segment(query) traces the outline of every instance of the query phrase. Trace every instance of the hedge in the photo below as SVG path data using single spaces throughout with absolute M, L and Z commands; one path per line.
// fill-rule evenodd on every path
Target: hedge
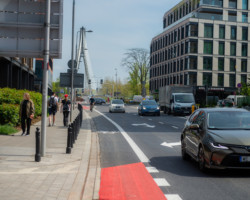
M 23 94 L 27 92 L 28 93 L 30 94 L 30 99 L 34 102 L 35 110 L 35 117 L 40 116 L 41 116 L 42 112 L 42 95 L 39 93 L 31 91 L 25 90 L 19 90 L 7 88 L 2 88 L 4 89 L 0 89 L 0 124 L 7 124 L 11 125 L 16 126 L 20 124 L 19 113 L 20 104 L 23 99 Z

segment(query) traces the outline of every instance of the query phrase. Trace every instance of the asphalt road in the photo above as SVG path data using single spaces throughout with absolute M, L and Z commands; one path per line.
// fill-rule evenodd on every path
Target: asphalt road
M 94 123 L 93 129 L 99 133 L 99 137 L 101 150 L 101 167 L 103 168 L 141 162 L 138 156 L 118 128 L 102 115 L 103 114 L 120 126 L 142 151 L 150 161 L 143 164 L 147 167 L 155 167 L 160 172 L 151 174 L 155 178 L 163 178 L 168 182 L 169 186 L 160 187 L 165 194 L 176 194 L 180 199 L 187 200 L 198 200 L 202 199 L 209 200 L 243 200 L 250 199 L 250 171 L 242 170 L 213 170 L 205 174 L 199 171 L 198 166 L 194 161 L 183 161 L 181 157 L 180 137 L 182 129 L 187 117 L 165 115 L 162 113 L 160 117 L 152 116 L 138 116 L 136 106 L 126 106 L 126 114 L 120 113 L 109 113 L 107 105 L 95 107 L 96 111 L 94 111 L 90 114 Z

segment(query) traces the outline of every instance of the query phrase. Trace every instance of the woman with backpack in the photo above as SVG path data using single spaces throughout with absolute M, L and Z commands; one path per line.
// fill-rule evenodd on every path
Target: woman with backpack
M 48 102 L 49 114 L 49 126 L 51 126 L 51 117 L 53 114 L 53 122 L 52 126 L 56 125 L 55 124 L 55 117 L 58 107 L 58 98 L 56 97 L 54 92 L 53 92 Z
M 29 93 L 24 93 L 23 100 L 20 105 L 20 112 L 19 114 L 21 119 L 21 123 L 22 131 L 23 131 L 22 136 L 27 136 L 31 135 L 30 134 L 30 128 L 31 122 L 34 116 L 34 105 L 30 97 Z M 27 131 L 26 135 L 25 134 L 26 124 L 27 126 Z
M 70 105 L 71 103 L 68 99 L 68 95 L 66 94 L 64 95 L 65 99 L 63 101 L 62 99 L 61 109 L 63 112 L 63 120 L 64 126 L 68 126 L 68 118 L 70 110 Z

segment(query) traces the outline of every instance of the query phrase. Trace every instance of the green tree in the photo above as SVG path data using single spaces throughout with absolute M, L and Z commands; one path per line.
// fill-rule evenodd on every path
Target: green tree
M 60 80 L 58 77 L 55 82 L 52 82 L 52 88 L 53 92 L 55 92 L 60 98 L 63 94 L 60 93 L 61 89 L 65 90 L 64 91 L 65 94 L 67 90 L 66 88 L 60 87 Z
M 130 80 L 129 82 L 135 93 L 133 94 L 138 94 L 137 88 L 139 85 L 140 90 L 140 94 L 145 97 L 147 93 L 146 86 L 147 83 L 149 79 L 150 57 L 148 50 L 139 48 L 132 48 L 134 49 L 129 49 L 125 54 L 125 56 L 122 61 L 122 65 L 127 68 L 129 72 Z

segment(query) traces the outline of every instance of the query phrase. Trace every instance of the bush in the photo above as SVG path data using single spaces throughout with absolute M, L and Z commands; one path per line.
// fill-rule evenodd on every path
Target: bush
M 0 89 L 0 116 L 1 116 L 0 120 L 0 124 L 7 124 L 11 125 L 16 126 L 20 124 L 19 113 L 20 104 L 23 99 L 23 94 L 27 91 L 30 95 L 31 100 L 34 102 L 35 112 L 35 117 L 40 116 L 41 116 L 42 112 L 42 95 L 39 93 L 31 91 L 25 90 L 19 90 L 7 88 L 2 88 L 4 89 Z
M 18 130 L 17 130 L 11 126 L 9 125 L 0 125 L 0 134 L 4 135 L 8 135 L 18 132 Z

